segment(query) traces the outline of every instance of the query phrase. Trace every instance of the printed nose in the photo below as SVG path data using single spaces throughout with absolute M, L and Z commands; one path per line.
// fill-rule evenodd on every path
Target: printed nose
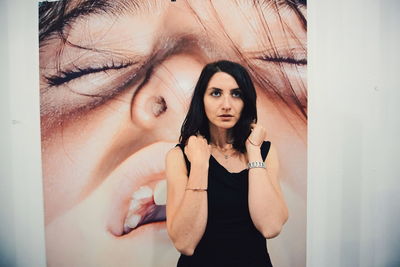
M 181 125 L 186 115 L 197 79 L 204 64 L 188 56 L 178 55 L 170 58 L 160 65 L 155 66 L 146 84 L 138 92 L 132 102 L 131 111 L 132 122 L 137 126 L 144 130 L 151 131 L 151 134 L 157 135 L 158 139 L 165 140 L 171 140 L 179 137 Z

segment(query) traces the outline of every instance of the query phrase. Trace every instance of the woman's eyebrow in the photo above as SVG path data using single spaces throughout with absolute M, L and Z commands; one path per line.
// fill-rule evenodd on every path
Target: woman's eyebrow
M 223 91 L 223 90 L 217 87 L 209 87 L 208 90 Z M 241 91 L 239 87 L 234 88 L 230 89 L 230 91 L 234 91 L 237 90 Z
M 82 1 L 75 5 L 68 5 L 68 3 L 73 1 L 65 0 L 64 1 L 49 3 L 48 1 L 39 6 L 40 20 L 39 24 L 40 32 L 40 41 L 44 40 L 47 37 L 57 31 L 62 32 L 66 25 L 72 26 L 78 18 L 83 18 L 95 14 L 99 14 L 103 13 L 109 15 L 117 16 L 122 14 L 125 12 L 130 12 L 135 14 L 145 9 L 149 10 L 157 6 L 153 4 L 154 0 L 128 0 L 130 1 L 122 0 L 88 0 Z

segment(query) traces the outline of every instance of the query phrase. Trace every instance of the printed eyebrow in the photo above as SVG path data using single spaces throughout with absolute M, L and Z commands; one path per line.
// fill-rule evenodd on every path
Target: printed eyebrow
M 57 2 L 41 2 L 39 6 L 39 17 L 40 15 L 39 27 L 40 31 L 39 36 L 39 40 L 42 41 L 53 34 L 57 32 L 63 33 L 67 25 L 72 26 L 78 18 L 83 18 L 95 14 L 99 14 L 103 13 L 117 16 L 126 12 L 130 12 L 137 13 L 147 8 L 148 10 L 155 7 L 149 3 L 155 0 L 132 0 L 128 1 L 124 0 L 85 0 L 76 5 L 71 8 L 68 0 L 64 0 Z

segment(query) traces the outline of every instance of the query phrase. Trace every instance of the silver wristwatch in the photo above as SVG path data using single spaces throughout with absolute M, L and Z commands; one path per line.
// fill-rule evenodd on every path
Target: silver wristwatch
M 266 168 L 265 163 L 260 161 L 256 161 L 252 162 L 249 162 L 248 165 L 248 169 L 255 168 Z

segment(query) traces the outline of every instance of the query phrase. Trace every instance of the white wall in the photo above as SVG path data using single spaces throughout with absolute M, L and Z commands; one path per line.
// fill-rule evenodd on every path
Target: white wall
M 310 98 L 308 188 L 308 266 L 322 267 L 353 266 L 400 266 L 400 116 L 400 58 L 399 54 L 400 42 L 400 1 L 394 0 L 348 0 L 334 1 L 310 1 L 308 10 L 309 18 L 309 93 Z
M 0 0 L 0 29 L 1 43 L 0 56 L 0 128 L 1 132 L 0 147 L 0 176 L 0 266 L 45 266 L 44 241 L 42 183 L 41 178 L 40 145 L 38 71 L 38 40 L 37 31 L 38 27 L 37 8 L 37 1 L 18 0 L 8 1 Z
M 400 45 L 400 2 L 396 0 L 321 0 L 308 2 L 309 30 L 309 118 L 308 217 L 307 267 L 352 266 L 400 266 L 400 189 L 400 166 L 398 162 L 400 147 L 400 104 L 400 57 L 397 49 Z M 1 133 L 0 150 L 0 219 L 0 266 L 45 266 L 42 193 L 40 155 L 39 111 L 37 17 L 37 1 L 1 0 L 0 5 L 0 124 Z

